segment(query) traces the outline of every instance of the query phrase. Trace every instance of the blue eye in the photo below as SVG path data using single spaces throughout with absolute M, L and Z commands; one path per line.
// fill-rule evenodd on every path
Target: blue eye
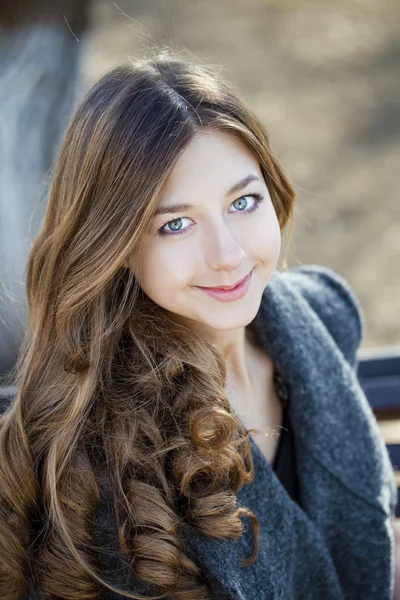
M 264 198 L 262 194 L 258 193 L 254 193 L 245 195 L 235 200 L 232 204 L 238 203 L 242 205 L 245 204 L 244 209 L 240 208 L 237 212 L 244 214 L 248 214 L 253 212 L 257 209 Z M 188 217 L 181 217 L 167 222 L 156 232 L 160 235 L 174 235 L 183 234 L 190 230 L 192 226 L 189 226 L 183 229 L 179 229 L 180 226 L 183 219 Z M 254 199 L 254 204 L 247 210 L 247 202 L 246 198 L 251 197 Z M 172 227 L 169 231 L 164 228 L 167 226 Z M 172 229 L 175 227 L 177 229 Z

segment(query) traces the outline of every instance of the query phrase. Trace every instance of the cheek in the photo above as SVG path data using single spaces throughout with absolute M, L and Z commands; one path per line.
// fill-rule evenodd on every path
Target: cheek
M 276 217 L 268 223 L 267 232 L 267 249 L 270 255 L 279 255 L 281 244 L 281 233 L 279 223 Z
M 169 243 L 169 240 L 161 240 L 158 244 L 158 240 L 152 243 L 152 247 L 144 248 L 141 262 L 140 277 L 140 284 L 145 293 L 154 300 L 174 295 L 187 286 L 193 284 L 193 275 L 194 261 L 191 261 L 188 252 L 182 252 L 182 246 L 179 250 L 179 244 Z
M 263 258 L 267 263 L 275 259 L 279 255 L 281 243 L 281 235 L 279 223 L 275 212 L 272 205 L 263 214 L 261 220 L 260 218 L 250 233 L 249 238 L 249 246 L 251 249 L 251 253 L 254 258 L 262 260 Z

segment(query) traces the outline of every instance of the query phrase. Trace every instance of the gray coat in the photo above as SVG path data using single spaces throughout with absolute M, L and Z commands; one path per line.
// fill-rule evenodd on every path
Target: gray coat
M 252 554 L 252 537 L 250 521 L 246 533 L 239 542 L 209 539 L 187 528 L 190 546 L 217 588 L 221 587 L 226 596 L 216 591 L 216 597 L 239 600 L 392 600 L 394 565 L 394 540 L 391 521 L 397 501 L 397 491 L 390 459 L 375 418 L 356 376 L 357 359 L 356 352 L 363 337 L 364 318 L 358 301 L 345 279 L 330 269 L 315 265 L 304 265 L 285 272 L 275 271 L 264 291 L 259 311 L 251 326 L 285 378 L 290 392 L 289 412 L 295 436 L 300 503 L 293 501 L 253 441 L 256 476 L 254 481 L 241 489 L 238 495 L 240 502 L 256 514 L 260 522 L 260 552 L 255 564 L 240 569 L 239 560 Z
M 251 326 L 262 346 L 266 348 L 285 379 L 290 393 L 289 413 L 294 430 L 299 484 L 299 503 L 293 501 L 251 437 L 255 469 L 255 480 L 241 489 L 238 495 L 239 502 L 257 514 L 260 525 L 260 549 L 258 558 L 251 566 L 240 568 L 239 561 L 254 552 L 250 518 L 244 517 L 245 533 L 239 541 L 215 539 L 200 534 L 188 525 L 184 525 L 185 550 L 201 568 L 213 587 L 215 599 L 254 600 L 392 600 L 394 572 L 394 540 L 391 522 L 397 500 L 397 491 L 390 460 L 374 415 L 356 377 L 356 353 L 363 335 L 364 319 L 358 301 L 346 281 L 332 270 L 316 265 L 304 265 L 285 272 L 275 271 L 263 293 L 260 308 Z M 96 517 L 98 542 L 108 548 L 102 575 L 120 587 L 146 593 L 132 575 L 117 578 L 119 555 L 110 515 L 105 502 Z M 107 591 L 103 598 L 123 598 Z

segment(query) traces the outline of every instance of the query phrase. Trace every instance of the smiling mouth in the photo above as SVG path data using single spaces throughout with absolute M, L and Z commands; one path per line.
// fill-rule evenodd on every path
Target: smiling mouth
M 235 284 L 231 286 L 212 286 L 214 287 L 208 286 L 199 286 L 197 287 L 201 287 L 204 289 L 216 290 L 216 291 L 220 290 L 224 291 L 231 290 L 237 287 L 250 275 L 251 271 L 248 274 Z

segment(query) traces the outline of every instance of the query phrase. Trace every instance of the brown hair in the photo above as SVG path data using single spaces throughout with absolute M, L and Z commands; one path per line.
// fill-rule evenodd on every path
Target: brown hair
M 238 136 L 256 154 L 282 229 L 292 218 L 296 194 L 271 151 L 266 131 L 235 88 L 222 80 L 220 69 L 162 52 L 113 68 L 90 89 L 77 108 L 66 131 L 57 161 L 44 220 L 29 253 L 26 281 L 28 316 L 26 333 L 12 381 L 19 392 L 0 422 L 0 598 L 14 600 L 25 597 L 31 584 L 39 588 L 44 598 L 99 598 L 104 586 L 127 597 L 140 597 L 101 579 L 101 567 L 93 542 L 93 524 L 103 484 L 112 495 L 121 551 L 130 560 L 139 581 L 152 586 L 156 597 L 199 600 L 212 597 L 199 568 L 184 551 L 181 523 L 185 523 L 214 538 L 240 539 L 243 531 L 242 515 L 251 517 L 256 541 L 253 555 L 243 562 L 247 566 L 256 559 L 259 546 L 258 520 L 254 513 L 237 505 L 236 492 L 254 477 L 251 447 L 247 432 L 232 411 L 224 390 L 226 372 L 222 354 L 187 328 L 170 320 L 167 313 L 142 292 L 131 270 L 122 266 L 137 255 L 156 208 L 156 195 L 189 142 L 201 128 L 218 129 Z

